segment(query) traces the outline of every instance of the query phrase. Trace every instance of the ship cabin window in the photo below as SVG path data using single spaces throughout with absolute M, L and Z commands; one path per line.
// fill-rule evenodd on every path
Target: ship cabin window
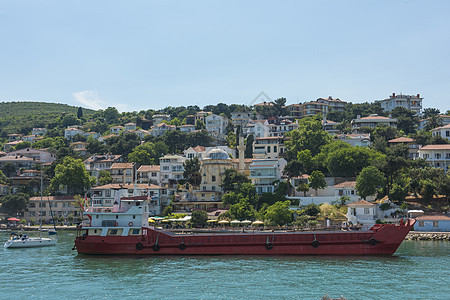
M 97 220 L 99 217 L 99 215 L 96 215 Z
M 118 215 L 116 215 L 116 219 L 118 219 Z
M 135 219 L 135 215 L 133 215 L 133 219 Z
M 117 236 L 118 235 L 122 235 L 123 229 L 108 229 L 108 231 L 107 235 L 111 236 L 113 235 Z
M 140 234 L 140 229 L 132 229 L 132 233 L 133 235 L 137 235 Z

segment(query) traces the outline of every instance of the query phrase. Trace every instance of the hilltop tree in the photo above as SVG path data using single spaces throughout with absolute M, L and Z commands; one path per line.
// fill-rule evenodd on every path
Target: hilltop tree
M 433 116 L 438 116 L 440 114 L 440 110 L 436 108 L 425 108 L 423 112 L 424 113 L 424 117 L 425 119 L 429 118 Z
M 117 123 L 118 119 L 120 115 L 117 109 L 113 107 L 109 107 L 104 111 L 103 116 L 108 124 L 112 124 Z
M 77 111 L 77 118 L 80 119 L 83 117 L 83 112 L 82 107 L 79 107 Z

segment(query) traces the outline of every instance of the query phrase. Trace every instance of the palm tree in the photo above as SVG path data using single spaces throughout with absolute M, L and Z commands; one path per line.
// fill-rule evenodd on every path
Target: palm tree
M 441 119 L 438 115 L 434 115 L 430 117 L 429 117 L 427 122 L 424 129 L 429 130 L 442 126 L 443 124 L 443 123 Z

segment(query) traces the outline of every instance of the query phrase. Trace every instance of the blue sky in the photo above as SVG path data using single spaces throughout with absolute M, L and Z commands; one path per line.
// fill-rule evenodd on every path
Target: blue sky
M 196 1 L 114 1 L 0 0 L 0 101 L 14 101 L 29 100 L 61 103 L 98 109 L 114 106 L 123 111 L 158 109 L 168 106 L 206 105 L 220 103 L 250 104 L 262 90 L 272 99 L 286 97 L 288 104 L 314 100 L 320 97 L 332 96 L 354 103 L 383 99 L 394 93 L 419 94 L 424 97 L 423 107 L 435 107 L 445 112 L 450 109 L 450 1 L 252 1 L 218 0 Z

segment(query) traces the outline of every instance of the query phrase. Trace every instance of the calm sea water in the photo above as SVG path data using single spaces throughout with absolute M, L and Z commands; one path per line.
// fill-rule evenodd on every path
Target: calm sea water
M 404 241 L 394 256 L 386 257 L 335 257 L 331 256 L 321 257 L 308 256 L 280 257 L 222 256 L 200 257 L 82 256 L 71 250 L 75 236 L 69 232 L 62 232 L 57 246 L 48 248 L 20 249 L 0 249 L 0 299 L 147 299 L 151 298 L 178 299 L 318 299 L 327 294 L 331 297 L 343 296 L 349 299 L 450 299 L 450 242 L 413 241 Z M 8 234 L 4 232 L 0 234 L 1 245 L 7 240 Z

